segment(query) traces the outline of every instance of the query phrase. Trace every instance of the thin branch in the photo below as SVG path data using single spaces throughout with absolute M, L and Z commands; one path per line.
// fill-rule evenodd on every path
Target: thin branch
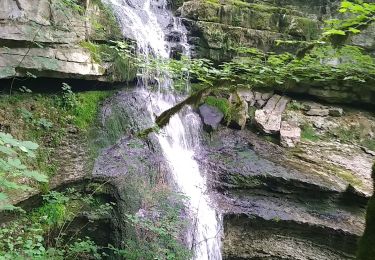
M 43 26 L 44 25 L 40 25 L 30 44 L 27 50 L 27 51 L 22 58 L 18 64 L 15 68 L 14 77 L 13 75 L 12 81 L 10 87 L 9 95 L 12 95 L 12 91 L 15 79 L 16 79 L 17 73 L 16 69 L 20 67 L 23 62 L 28 55 L 31 50 L 32 46 L 35 42 L 36 38 L 38 35 L 40 31 Z

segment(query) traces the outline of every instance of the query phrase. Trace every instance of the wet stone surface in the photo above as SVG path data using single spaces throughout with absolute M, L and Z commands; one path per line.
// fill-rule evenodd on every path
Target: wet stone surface
M 311 166 L 306 166 L 306 162 L 288 149 L 268 141 L 248 130 L 237 131 L 222 127 L 211 133 L 198 157 L 202 166 L 208 170 L 212 179 L 211 184 L 218 204 L 224 215 L 224 236 L 223 251 L 224 259 L 354 259 L 357 239 L 364 231 L 366 196 L 352 187 L 355 183 L 354 179 L 349 180 L 332 172 L 325 171 L 331 164 L 312 163 L 319 158 L 318 153 L 309 160 Z M 331 151 L 332 155 L 341 151 L 338 148 Z

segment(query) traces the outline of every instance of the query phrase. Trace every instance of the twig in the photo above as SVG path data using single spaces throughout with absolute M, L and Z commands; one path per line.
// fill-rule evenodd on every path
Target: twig
M 16 79 L 17 72 L 16 69 L 20 67 L 20 66 L 28 55 L 31 50 L 32 45 L 35 41 L 40 31 L 43 26 L 44 25 L 40 25 L 40 26 L 33 38 L 31 42 L 30 46 L 29 46 L 27 51 L 18 64 L 15 68 L 14 77 L 13 75 L 12 81 L 10 87 L 9 95 L 12 95 L 12 91 L 15 79 Z

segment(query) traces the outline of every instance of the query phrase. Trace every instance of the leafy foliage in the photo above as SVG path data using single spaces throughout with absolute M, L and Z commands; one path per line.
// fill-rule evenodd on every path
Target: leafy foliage
M 284 90 L 301 86 L 307 87 L 317 85 L 331 85 L 361 87 L 367 88 L 375 83 L 375 61 L 371 56 L 364 54 L 361 48 L 353 46 L 344 46 L 338 49 L 331 46 L 317 45 L 301 59 L 289 53 L 266 53 L 254 48 L 238 48 L 238 55 L 230 61 L 216 66 L 210 61 L 203 59 L 188 59 L 184 57 L 180 60 L 155 60 L 144 65 L 152 71 L 161 69 L 175 81 L 177 90 L 184 92 L 189 86 L 189 81 L 198 82 L 192 90 L 193 94 L 184 101 L 162 114 L 157 118 L 156 122 L 159 127 L 163 127 L 168 122 L 168 118 L 185 105 L 193 105 L 201 102 L 200 98 L 210 93 L 214 96 L 220 97 L 232 92 L 237 88 L 263 88 Z
M 345 36 L 349 34 L 357 34 L 361 32 L 361 29 L 365 27 L 374 21 L 375 21 L 375 3 L 365 3 L 361 0 L 351 1 L 347 1 L 345 0 L 341 2 L 341 8 L 338 10 L 345 15 L 343 19 L 333 19 L 326 21 L 326 27 L 323 36 Z
M 42 197 L 44 201 L 42 206 L 23 216 L 18 219 L 3 225 L 0 231 L 0 259 L 101 259 L 105 254 L 100 246 L 99 246 L 91 239 L 87 237 L 79 237 L 77 233 L 68 237 L 67 232 L 73 220 L 83 210 L 87 208 L 92 215 L 102 216 L 111 212 L 113 205 L 108 203 L 101 204 L 97 204 L 93 194 L 82 194 L 73 189 L 69 189 L 63 193 L 53 191 Z
M 63 108 L 67 110 L 73 109 L 77 107 L 77 100 L 74 92 L 72 91 L 71 86 L 66 83 L 63 83 L 62 90 L 62 94 L 58 100 L 58 105 Z
M 81 42 L 81 46 L 87 49 L 91 54 L 92 59 L 96 62 L 102 64 L 106 63 L 111 65 L 108 69 L 112 75 L 113 80 L 122 81 L 129 81 L 133 80 L 136 76 L 136 72 L 140 63 L 141 63 L 139 59 L 135 54 L 134 50 L 134 46 L 124 41 L 111 41 L 110 40 L 111 44 L 97 44 L 87 41 Z
M 335 49 L 332 47 L 323 46 L 314 48 L 310 53 L 301 59 L 296 58 L 292 55 L 288 53 L 278 54 L 269 54 L 265 55 L 259 52 L 247 57 L 240 57 L 222 65 L 222 79 L 239 84 L 243 87 L 266 87 L 273 88 L 278 87 L 287 88 L 302 84 L 309 85 L 319 82 L 319 84 L 334 84 L 341 83 L 359 85 L 366 82 L 373 82 L 375 79 L 375 63 L 373 58 L 367 55 L 363 54 L 360 48 L 352 46 L 346 46 L 340 49 Z
M 182 86 L 186 87 L 188 79 L 200 83 L 201 88 L 207 87 L 220 88 L 224 90 L 228 90 L 239 87 L 244 88 L 292 88 L 300 85 L 325 84 L 340 84 L 364 86 L 375 81 L 375 61 L 371 56 L 364 54 L 359 47 L 347 46 L 337 49 L 330 46 L 317 46 L 306 56 L 300 59 L 289 53 L 276 54 L 274 53 L 264 53 L 257 49 L 251 48 L 243 48 L 239 51 L 239 55 L 231 61 L 224 63 L 215 68 L 210 61 L 203 59 L 187 59 L 164 61 L 156 60 L 151 63 L 148 68 L 152 70 L 161 69 L 167 72 L 175 82 L 175 87 L 180 91 Z
M 84 8 L 80 3 L 82 2 L 79 0 L 62 0 L 60 3 L 58 2 L 60 4 L 77 12 L 81 14 L 85 13 L 84 12 Z
M 48 180 L 46 176 L 36 171 L 34 171 L 28 168 L 24 158 L 35 158 L 35 151 L 38 147 L 38 144 L 28 141 L 19 141 L 9 134 L 0 132 L 0 211 L 17 209 L 8 202 L 8 193 L 14 191 L 20 190 L 21 191 L 29 191 L 33 189 L 26 181 L 47 182 Z M 20 180 L 27 179 L 22 183 Z

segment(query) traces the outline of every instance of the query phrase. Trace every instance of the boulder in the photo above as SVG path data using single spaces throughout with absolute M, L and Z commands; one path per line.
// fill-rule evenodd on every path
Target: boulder
M 249 89 L 240 89 L 238 90 L 237 91 L 238 95 L 244 100 L 249 103 L 250 106 L 253 106 L 255 102 L 255 97 L 254 92 Z
M 273 94 L 273 92 L 262 93 L 260 92 L 254 92 L 254 97 L 255 101 L 254 103 L 255 107 L 260 108 L 262 108 L 272 96 Z
M 343 109 L 338 107 L 329 107 L 321 105 L 319 105 L 315 103 L 311 103 L 308 107 L 307 105 L 307 111 L 305 111 L 305 114 L 309 116 L 318 116 L 323 117 L 330 116 L 339 117 L 343 115 Z
M 320 130 L 327 131 L 332 130 L 338 127 L 339 125 L 338 123 L 333 120 L 329 117 L 322 117 L 316 116 L 314 117 L 312 116 L 310 121 L 315 128 Z
M 229 98 L 229 102 L 234 109 L 232 109 L 230 126 L 237 129 L 242 129 L 245 127 L 247 119 L 249 118 L 248 109 L 249 106 L 245 99 L 237 92 L 231 94 Z
M 259 109 L 255 111 L 255 123 L 259 128 L 261 130 L 265 133 L 270 134 L 275 134 L 280 131 L 281 123 L 281 117 L 286 107 L 286 106 L 290 99 L 276 94 L 270 98 L 266 104 L 263 109 Z
M 296 125 L 286 121 L 282 121 L 281 123 L 280 134 L 280 144 L 284 147 L 294 147 L 300 142 L 301 136 L 301 128 Z
M 312 108 L 305 112 L 306 115 L 311 116 L 322 116 L 320 117 L 328 116 L 329 114 L 329 109 L 327 108 Z
M 224 116 L 224 114 L 217 108 L 213 106 L 205 104 L 204 104 L 199 107 L 199 114 L 201 117 L 204 124 L 204 126 L 207 131 L 211 131 L 217 129 Z
M 330 116 L 339 117 L 343 115 L 343 109 L 341 108 L 334 107 L 330 107 L 329 110 L 329 114 Z

